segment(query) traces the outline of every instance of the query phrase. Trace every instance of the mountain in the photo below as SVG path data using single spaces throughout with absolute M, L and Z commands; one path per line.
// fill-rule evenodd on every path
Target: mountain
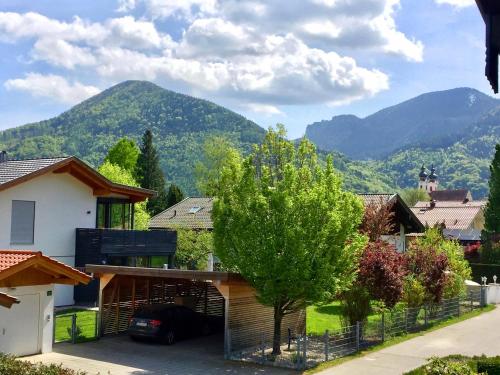
M 351 158 L 358 159 L 381 159 L 390 154 L 404 148 L 420 144 L 442 143 L 442 139 L 450 139 L 453 135 L 457 139 L 473 124 L 480 120 L 496 107 L 500 106 L 500 101 L 471 88 L 458 88 L 449 90 L 427 93 L 393 106 L 381 110 L 364 118 L 348 115 L 335 116 L 330 120 L 324 120 L 307 126 L 306 136 L 317 144 L 319 148 L 329 151 L 336 150 Z
M 495 145 L 500 142 L 500 106 L 494 109 L 459 134 L 441 138 L 440 142 L 425 143 L 403 148 L 380 160 L 365 162 L 364 167 L 375 171 L 387 177 L 396 185 L 402 187 L 416 187 L 418 174 L 421 164 L 429 165 L 434 164 L 437 168 L 441 188 L 466 188 L 472 191 L 474 199 L 485 198 L 488 193 L 489 167 L 495 150 Z
M 19 158 L 61 155 L 76 155 L 94 166 L 99 166 L 110 147 L 120 138 L 126 136 L 139 142 L 142 135 L 146 129 L 151 129 L 155 137 L 155 144 L 159 153 L 161 166 L 168 180 L 176 183 L 189 195 L 197 194 L 193 172 L 195 163 L 201 158 L 203 142 L 210 136 L 219 135 L 230 138 L 243 153 L 248 153 L 253 145 L 261 141 L 265 133 L 264 129 L 240 115 L 214 103 L 164 89 L 152 83 L 143 81 L 126 81 L 110 88 L 51 119 L 18 127 L 0 132 L 0 149 L 8 151 L 11 156 Z M 334 153 L 334 161 L 337 168 L 344 174 L 346 188 L 357 191 L 368 192 L 393 190 L 389 179 L 358 162 L 353 162 L 338 153 Z

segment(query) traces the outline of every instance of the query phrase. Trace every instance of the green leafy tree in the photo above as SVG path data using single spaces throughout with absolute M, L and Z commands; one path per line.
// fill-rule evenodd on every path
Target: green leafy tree
M 136 175 L 138 181 L 141 187 L 155 191 L 159 194 L 154 198 L 152 198 L 148 201 L 147 206 L 148 211 L 151 215 L 155 215 L 167 208 L 167 194 L 165 188 L 165 178 L 159 164 L 159 159 L 156 148 L 153 143 L 153 136 L 151 130 L 146 130 L 142 139 L 142 143 L 139 156 L 137 160 Z
M 495 148 L 495 154 L 490 166 L 489 192 L 488 201 L 484 212 L 485 222 L 483 235 L 489 238 L 489 235 L 496 233 L 500 233 L 500 144 L 497 144 Z
M 135 172 L 137 161 L 140 151 L 135 142 L 127 138 L 122 138 L 110 149 L 104 161 L 108 161 L 112 164 L 117 165 L 124 169 L 133 173 Z
M 222 173 L 225 168 L 230 168 L 241 164 L 241 156 L 239 152 L 228 139 L 220 136 L 214 136 L 207 139 L 204 143 L 202 160 L 196 163 L 195 168 L 195 173 L 197 184 L 197 189 L 206 196 L 217 196 L 221 189 L 221 183 Z
M 121 184 L 130 186 L 139 187 L 139 185 L 133 177 L 131 172 L 119 166 L 106 161 L 99 167 L 98 171 L 104 176 L 113 182 Z M 134 208 L 134 228 L 139 230 L 143 230 L 148 229 L 150 217 L 146 207 L 147 205 L 147 201 L 142 201 L 144 202 L 135 203 Z
M 177 247 L 175 257 L 176 266 L 181 268 L 196 269 L 206 269 L 209 254 L 214 252 L 213 241 L 213 237 L 211 232 L 204 230 L 194 230 L 182 228 L 177 228 Z
M 426 201 L 426 202 L 430 200 L 430 197 L 428 193 L 421 189 L 415 188 L 413 189 L 406 189 L 402 191 L 400 195 L 403 200 L 409 207 L 414 207 L 417 202 L 422 201 Z
M 269 129 L 262 144 L 255 147 L 251 156 L 243 162 L 241 171 L 236 168 L 223 168 L 219 194 L 214 203 L 213 215 L 214 223 L 214 244 L 216 253 L 224 266 L 237 271 L 256 289 L 258 301 L 274 308 L 274 319 L 273 354 L 280 354 L 282 318 L 311 304 L 331 300 L 350 285 L 356 276 L 357 260 L 367 240 L 357 230 L 363 216 L 363 204 L 357 196 L 342 189 L 341 179 L 334 169 L 331 156 L 323 169 L 318 163 L 315 147 L 304 138 L 297 147 L 286 139 L 286 131 L 280 124 L 277 130 Z
M 167 194 L 167 208 L 172 206 L 178 203 L 184 199 L 184 194 L 180 188 L 176 185 L 172 183 L 169 187 Z

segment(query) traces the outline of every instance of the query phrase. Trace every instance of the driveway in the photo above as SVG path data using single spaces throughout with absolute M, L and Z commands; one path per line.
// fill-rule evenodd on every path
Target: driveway
M 66 367 L 76 370 L 86 371 L 90 375 L 95 375 L 99 373 L 103 375 L 147 375 L 151 374 L 166 375 L 213 375 L 217 374 L 238 375 L 286 375 L 297 374 L 296 372 L 270 367 L 260 367 L 255 365 L 223 360 L 223 338 L 218 336 L 212 336 L 182 341 L 170 346 L 134 342 L 125 336 L 105 337 L 98 341 L 73 345 L 68 343 L 56 344 L 53 352 L 24 358 L 33 361 L 48 363 L 61 363 Z
M 407 341 L 350 361 L 323 371 L 317 374 L 328 375 L 354 375 L 358 374 L 381 375 L 399 375 L 422 365 L 432 356 L 445 356 L 453 354 L 474 355 L 485 354 L 489 356 L 500 355 L 500 307 L 495 310 L 450 326 L 437 330 Z

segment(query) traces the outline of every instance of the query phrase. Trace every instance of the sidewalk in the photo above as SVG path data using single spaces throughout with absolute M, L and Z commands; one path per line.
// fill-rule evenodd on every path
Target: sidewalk
M 432 356 L 445 356 L 453 354 L 474 355 L 484 354 L 489 356 L 500 355 L 500 307 L 495 310 L 447 327 L 428 333 L 424 335 L 341 364 L 318 373 L 324 375 L 399 375 L 422 365 Z

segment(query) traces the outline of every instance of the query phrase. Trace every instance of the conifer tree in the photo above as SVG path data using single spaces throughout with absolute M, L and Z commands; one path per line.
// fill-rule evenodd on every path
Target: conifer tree
M 492 162 L 490 166 L 489 195 L 484 215 L 485 217 L 485 228 L 483 234 L 485 236 L 496 233 L 500 233 L 500 144 L 497 144 L 495 148 L 496 151 Z
M 182 191 L 176 184 L 172 183 L 169 187 L 167 194 L 167 208 L 172 206 L 176 204 L 184 199 L 184 194 Z
M 154 198 L 149 199 L 147 206 L 148 211 L 151 215 L 155 215 L 167 208 L 167 196 L 165 188 L 165 178 L 159 164 L 159 157 L 153 143 L 153 137 L 152 132 L 148 129 L 144 134 L 142 140 L 141 151 L 137 160 L 136 173 L 136 178 L 142 188 L 154 190 L 159 194 Z

